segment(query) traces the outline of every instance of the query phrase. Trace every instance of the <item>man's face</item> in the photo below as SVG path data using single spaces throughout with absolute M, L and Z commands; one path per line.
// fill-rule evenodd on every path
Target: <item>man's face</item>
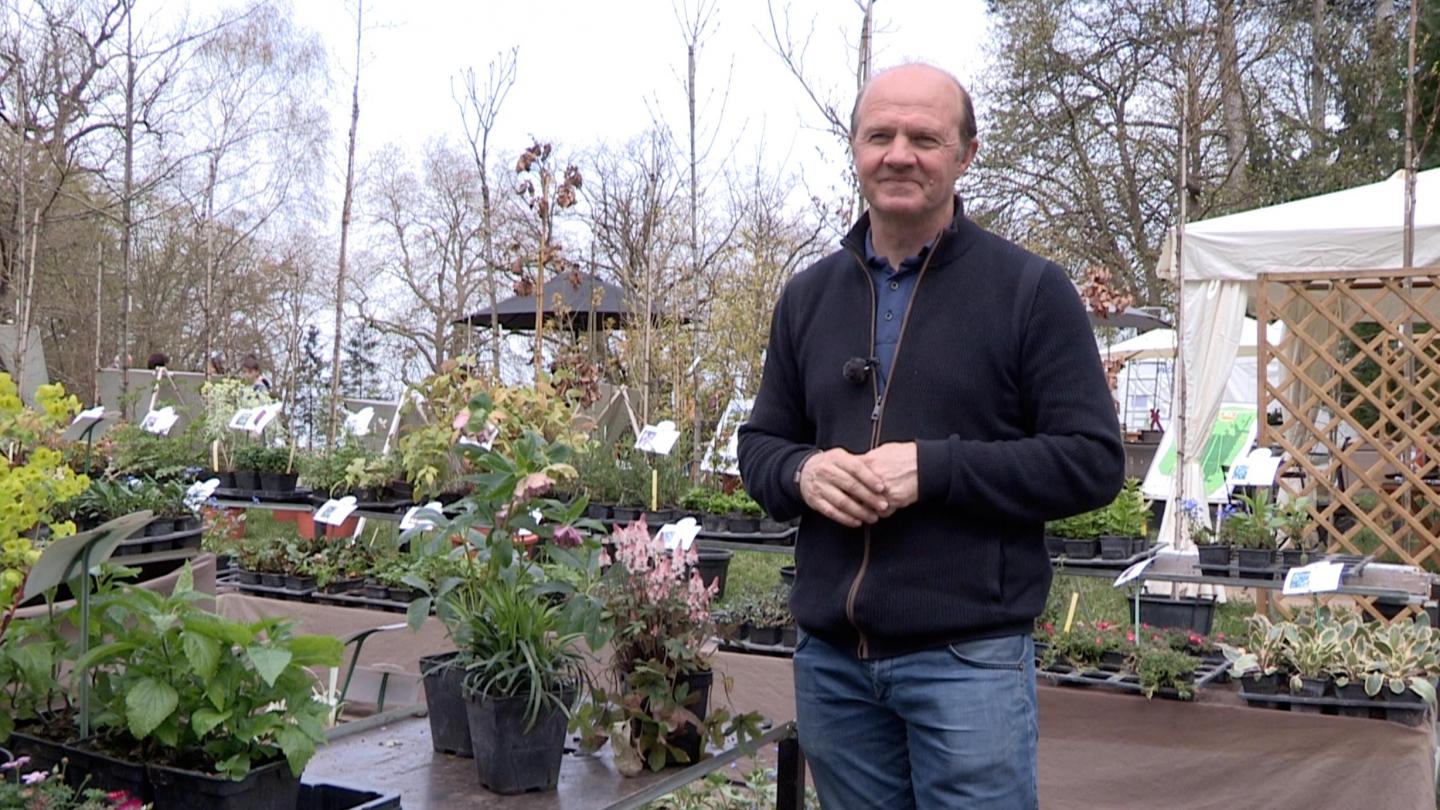
M 960 141 L 961 100 L 955 84 L 943 73 L 921 66 L 908 66 L 891 70 L 875 78 L 865 93 L 857 113 L 852 145 L 861 191 L 876 218 L 927 224 L 949 220 L 955 183 L 972 162 L 978 145 L 974 140 L 962 147 Z

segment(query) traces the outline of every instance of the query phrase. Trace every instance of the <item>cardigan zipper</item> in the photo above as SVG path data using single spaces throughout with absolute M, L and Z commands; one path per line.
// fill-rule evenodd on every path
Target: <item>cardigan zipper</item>
M 863 530 L 863 545 L 862 560 L 848 593 L 845 608 L 847 618 L 856 632 L 858 638 L 856 650 L 857 657 L 863 660 L 868 657 L 869 650 L 868 639 L 856 620 L 854 608 L 859 589 L 867 572 L 871 554 L 872 528 L 868 523 Z M 938 235 L 918 273 L 915 286 L 908 299 L 891 363 L 891 377 L 899 357 L 913 303 L 924 275 L 943 237 L 943 232 Z M 869 449 L 874 450 L 878 445 L 885 403 L 888 399 L 889 384 L 883 393 L 878 389 L 878 368 L 870 374 L 874 404 L 870 415 L 871 433 Z M 875 312 L 878 305 L 873 282 L 863 259 L 852 251 L 864 276 L 871 300 L 870 335 L 869 356 L 876 357 L 876 343 Z

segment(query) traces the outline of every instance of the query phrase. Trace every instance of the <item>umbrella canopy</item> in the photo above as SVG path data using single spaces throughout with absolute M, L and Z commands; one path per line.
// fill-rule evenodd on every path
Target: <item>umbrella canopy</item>
M 593 317 L 595 329 L 628 328 L 643 321 L 643 308 L 637 311 L 626 303 L 624 291 L 616 285 L 604 281 L 591 274 L 576 271 L 563 273 L 545 283 L 543 316 L 547 326 L 558 326 L 574 332 L 589 331 Z M 507 330 L 534 331 L 536 319 L 536 302 L 534 296 L 515 296 L 498 303 L 496 308 L 500 325 Z M 490 327 L 492 312 L 487 308 L 454 322 L 479 327 Z M 668 315 L 668 311 L 657 306 L 652 308 L 652 318 L 656 320 Z M 681 320 L 688 322 L 690 318 L 682 316 Z
M 1158 316 L 1137 308 L 1130 307 L 1121 312 L 1109 313 L 1098 313 L 1092 310 L 1087 310 L 1092 327 L 1134 328 L 1142 331 L 1168 327 L 1173 325 Z

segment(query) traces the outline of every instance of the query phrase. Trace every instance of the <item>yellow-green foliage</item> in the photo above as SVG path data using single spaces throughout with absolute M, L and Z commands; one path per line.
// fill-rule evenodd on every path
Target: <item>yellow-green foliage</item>
M 0 606 L 7 607 L 13 604 L 30 568 L 38 558 L 43 542 L 25 535 L 40 524 L 50 525 L 52 538 L 74 533 L 74 523 L 53 521 L 50 512 L 55 505 L 79 495 L 89 484 L 88 479 L 66 467 L 60 448 L 60 435 L 80 408 L 78 398 L 67 395 L 60 384 L 41 386 L 36 393 L 37 409 L 24 407 L 11 376 L 0 372 L 0 460 Z

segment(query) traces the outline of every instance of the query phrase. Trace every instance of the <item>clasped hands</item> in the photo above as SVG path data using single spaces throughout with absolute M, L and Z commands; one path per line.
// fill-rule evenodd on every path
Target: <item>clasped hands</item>
M 918 496 L 917 451 L 914 442 L 886 443 L 863 454 L 854 454 L 842 448 L 834 448 L 812 455 L 801 468 L 799 483 L 802 498 L 809 507 L 827 518 L 851 528 L 872 523 L 916 502 Z

